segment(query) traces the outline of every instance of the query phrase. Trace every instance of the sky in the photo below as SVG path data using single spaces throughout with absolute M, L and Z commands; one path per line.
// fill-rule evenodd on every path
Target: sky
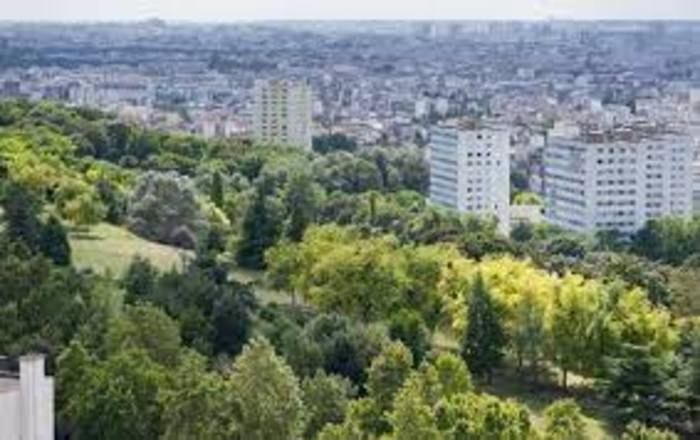
M 700 19 L 700 0 L 0 0 L 0 20 L 107 21 L 140 20 L 154 18 L 177 21 L 204 21 L 227 22 L 259 20 L 346 19 L 541 19 L 549 18 L 574 19 Z

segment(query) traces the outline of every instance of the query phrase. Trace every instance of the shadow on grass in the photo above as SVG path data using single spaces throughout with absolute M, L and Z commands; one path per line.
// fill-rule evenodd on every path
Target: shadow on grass
M 541 372 L 536 379 L 529 371 L 525 370 L 519 372 L 512 368 L 504 368 L 496 374 L 490 384 L 477 381 L 477 389 L 501 398 L 509 398 L 514 399 L 525 405 L 535 417 L 540 417 L 548 405 L 560 399 L 573 398 L 581 408 L 585 416 L 591 419 L 591 424 L 597 424 L 599 429 L 608 436 L 603 438 L 614 438 L 621 432 L 623 427 L 615 420 L 614 408 L 605 403 L 590 384 L 575 384 L 565 390 L 558 384 L 556 371 Z
M 94 233 L 92 233 L 88 231 L 75 231 L 70 233 L 70 237 L 74 239 L 88 241 L 93 241 L 102 240 L 105 239 L 101 236 Z

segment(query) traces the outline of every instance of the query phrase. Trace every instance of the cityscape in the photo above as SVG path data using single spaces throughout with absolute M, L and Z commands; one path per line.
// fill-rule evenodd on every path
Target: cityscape
M 555 17 L 508 19 L 296 19 L 187 21 L 174 19 L 35 21 L 0 18 L 0 440 L 278 440 L 456 440 L 460 439 L 559 440 L 679 440 L 700 436 L 700 94 L 700 21 L 690 1 L 688 19 Z M 538 10 L 553 2 L 531 1 Z

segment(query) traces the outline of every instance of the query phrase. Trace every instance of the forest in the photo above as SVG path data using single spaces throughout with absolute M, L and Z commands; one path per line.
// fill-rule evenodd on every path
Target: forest
M 317 141 L 313 152 L 231 139 L 206 140 L 185 134 L 169 134 L 122 122 L 109 113 L 46 102 L 0 101 L 0 354 L 13 357 L 32 352 L 44 353 L 56 382 L 56 420 L 60 439 L 367 440 L 491 439 L 495 440 L 619 438 L 626 440 L 670 440 L 700 435 L 700 218 L 654 220 L 631 238 L 607 232 L 591 238 L 543 225 L 518 225 L 508 237 L 499 235 L 496 222 L 442 210 L 425 202 L 429 176 L 422 149 L 410 147 L 360 147 L 332 136 Z M 98 231 L 123 234 L 106 245 Z M 148 249 L 171 254 L 167 259 L 151 258 Z

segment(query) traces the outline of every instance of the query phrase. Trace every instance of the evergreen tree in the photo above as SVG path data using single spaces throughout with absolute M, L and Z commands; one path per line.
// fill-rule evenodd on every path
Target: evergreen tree
M 505 335 L 497 307 L 481 275 L 479 273 L 472 283 L 467 312 L 467 327 L 462 345 L 462 355 L 468 366 L 474 374 L 486 376 L 490 382 L 492 378 L 493 369 L 498 366 L 502 359 L 504 346 L 506 342 Z
M 286 228 L 286 235 L 292 242 L 300 242 L 307 227 L 314 222 L 317 209 L 317 205 L 316 194 L 312 178 L 306 174 L 298 173 L 291 176 L 284 195 L 284 202 L 288 218 L 289 219 Z
M 49 258 L 56 264 L 62 266 L 68 266 L 71 262 L 71 249 L 68 240 L 66 230 L 60 222 L 55 216 L 51 216 L 41 230 L 40 243 L 40 249 L 42 253 Z
M 251 203 L 244 215 L 242 224 L 241 239 L 236 255 L 236 259 L 239 265 L 252 269 L 262 269 L 264 265 L 264 255 L 266 250 L 275 244 L 280 234 L 281 226 L 281 221 L 278 210 L 273 201 L 267 194 L 265 181 L 261 181 L 256 186 Z
M 687 397 L 686 393 L 678 379 L 678 372 L 674 361 L 665 356 L 655 356 L 648 347 L 631 345 L 627 344 L 622 348 L 618 357 L 609 360 L 606 373 L 607 379 L 602 383 L 607 395 L 615 404 L 621 419 L 625 422 L 636 420 L 646 424 L 658 426 L 667 426 L 673 423 L 679 423 L 688 418 Z
M 219 208 L 223 208 L 224 204 L 224 191 L 222 177 L 219 171 L 214 171 L 212 178 L 210 197 L 213 203 Z
M 39 251 L 41 239 L 41 223 L 38 217 L 38 210 L 36 201 L 30 192 L 24 187 L 15 183 L 11 183 L 6 188 L 2 202 L 2 207 L 4 211 L 4 218 L 7 224 L 6 229 L 7 233 L 11 240 L 24 244 L 30 251 L 35 252 Z

